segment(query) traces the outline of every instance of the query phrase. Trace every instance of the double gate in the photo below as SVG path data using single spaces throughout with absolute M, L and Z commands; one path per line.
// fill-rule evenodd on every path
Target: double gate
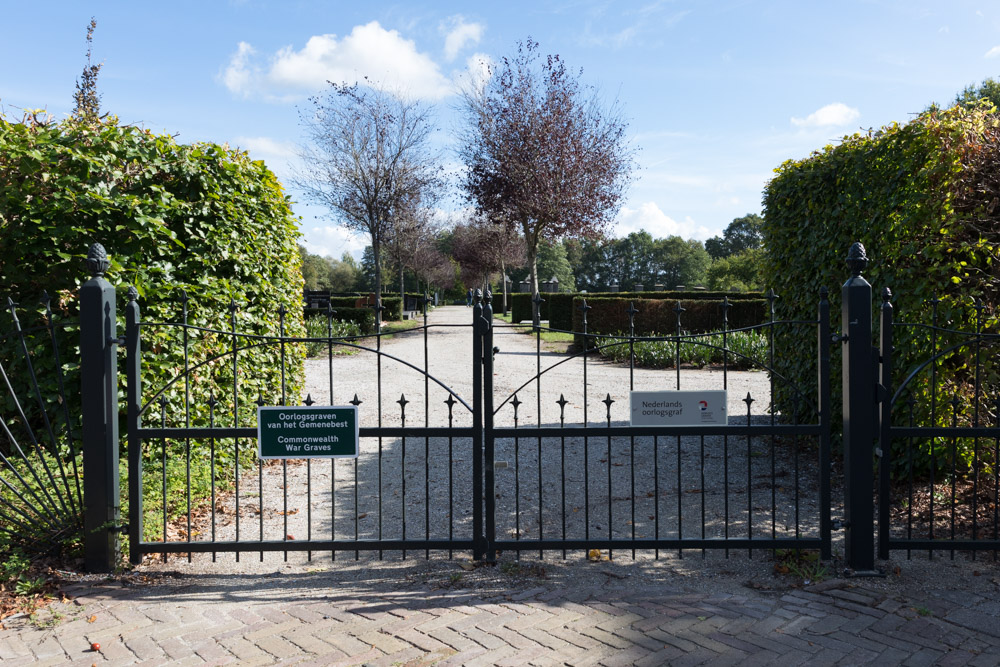
M 723 329 L 716 334 L 684 334 L 680 309 L 676 336 L 595 336 L 581 331 L 587 353 L 555 356 L 542 349 L 543 327 L 532 327 L 534 353 L 503 351 L 524 329 L 494 319 L 492 297 L 478 293 L 463 322 L 429 323 L 399 335 L 411 337 L 408 357 L 382 345 L 384 335 L 311 338 L 286 336 L 283 321 L 276 337 L 239 333 L 234 312 L 229 330 L 202 329 L 187 323 L 187 301 L 182 301 L 180 322 L 143 323 L 134 290 L 127 305 L 124 343 L 127 372 L 130 559 L 138 563 L 146 554 L 256 553 L 301 551 L 358 557 L 361 552 L 386 553 L 470 552 L 475 560 L 494 561 L 499 552 L 582 553 L 592 558 L 659 556 L 661 551 L 815 549 L 830 558 L 830 371 L 829 302 L 821 295 L 815 321 L 777 321 L 772 294 L 770 320 L 750 329 L 730 330 L 726 318 L 728 302 L 720 302 Z M 287 347 L 303 343 L 321 347 L 323 356 L 312 360 L 304 404 L 354 404 L 361 415 L 359 458 L 262 461 L 245 456 L 254 448 L 258 429 L 245 423 L 266 400 L 249 395 L 240 384 L 239 358 L 257 347 L 272 347 L 281 368 L 277 405 L 296 405 L 285 382 Z M 728 425 L 633 427 L 628 423 L 631 390 L 728 389 Z M 806 407 L 784 420 L 770 408 L 770 395 L 784 379 L 772 368 L 776 336 L 807 336 L 816 348 L 816 384 L 788 389 Z M 714 353 L 722 362 L 719 371 L 637 369 L 632 353 L 627 366 L 601 363 L 601 386 L 592 387 L 595 350 L 664 344 L 679 361 L 691 351 Z M 176 342 L 177 376 L 147 391 L 141 383 L 148 340 Z M 196 384 L 221 369 L 235 379 L 228 396 L 206 395 Z M 756 340 L 762 358 L 754 361 L 729 347 L 737 339 Z M 215 341 L 209 353 L 197 352 L 201 338 Z M 751 380 L 733 368 L 757 368 Z M 354 351 L 353 357 L 334 359 L 342 349 Z M 193 413 L 208 425 L 190 426 Z M 193 486 L 209 499 L 199 504 Z M 332 330 L 333 311 L 324 313 Z
M 871 287 L 861 276 L 865 261 L 860 245 L 852 250 L 854 275 L 843 287 L 842 331 L 833 332 L 826 293 L 818 295 L 815 320 L 778 320 L 773 293 L 768 321 L 745 329 L 729 329 L 723 301 L 720 330 L 712 334 L 686 334 L 680 304 L 673 336 L 635 336 L 630 306 L 628 331 L 615 336 L 589 334 L 584 301 L 576 355 L 553 355 L 543 349 L 544 328 L 533 324 L 534 351 L 510 349 L 519 327 L 495 320 L 489 293 L 456 322 L 431 322 L 399 336 L 412 337 L 410 354 L 383 347 L 383 336 L 288 336 L 281 312 L 277 333 L 241 333 L 234 304 L 228 330 L 189 325 L 185 299 L 177 322 L 142 323 L 134 290 L 126 308 L 125 336 L 116 337 L 114 291 L 98 272 L 82 289 L 81 339 L 88 565 L 95 570 L 114 562 L 118 518 L 117 347 L 124 347 L 127 382 L 129 509 L 126 529 L 133 563 L 149 554 L 256 553 L 301 551 L 359 558 L 361 554 L 468 553 L 478 560 L 494 561 L 499 552 L 644 558 L 675 551 L 813 549 L 830 558 L 832 530 L 845 529 L 846 563 L 857 571 L 869 570 L 892 549 L 998 549 L 997 470 L 999 432 L 979 354 L 997 337 L 978 329 L 960 341 L 942 341 L 961 334 L 935 322 L 925 328 L 934 339 L 924 363 L 893 388 L 894 331 L 923 325 L 894 322 L 887 296 L 882 307 L 881 347 L 874 347 Z M 315 345 L 326 352 L 312 361 L 303 404 L 354 405 L 362 416 L 358 458 L 268 462 L 255 458 L 257 405 L 300 403 L 290 345 Z M 729 397 L 727 425 L 635 427 L 629 423 L 630 391 L 725 389 Z M 831 474 L 832 348 L 843 348 L 843 496 Z M 937 383 L 958 345 L 976 350 L 974 389 L 945 403 L 938 399 Z M 815 385 L 794 386 L 785 380 L 775 342 L 784 338 L 814 349 Z M 272 350 L 281 381 L 251 382 L 238 362 L 259 348 Z M 176 372 L 160 386 L 142 387 L 144 359 L 170 351 Z M 927 425 L 917 426 L 908 394 L 922 371 L 931 373 Z M 670 371 L 637 368 L 634 354 L 642 345 L 659 345 L 674 362 Z M 199 388 L 200 381 L 228 373 L 232 380 L 224 396 Z M 685 362 L 696 350 L 710 351 L 718 365 L 698 372 Z M 596 351 L 626 348 L 626 365 L 597 361 Z M 920 465 L 903 460 L 929 450 L 931 483 Z M 944 456 L 952 474 L 936 481 L 934 456 Z M 757 341 L 757 352 L 748 354 L 739 342 Z M 771 398 L 781 394 L 784 408 L 778 413 Z M 334 359 L 344 348 L 356 351 L 353 357 Z M 760 373 L 733 373 L 749 366 Z

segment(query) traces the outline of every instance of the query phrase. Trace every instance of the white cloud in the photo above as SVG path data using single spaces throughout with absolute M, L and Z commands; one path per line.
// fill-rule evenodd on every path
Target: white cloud
M 1000 44 L 990 49 L 984 56 L 986 58 L 994 58 L 1000 55 Z
M 295 144 L 290 142 L 283 142 L 267 137 L 237 137 L 236 140 L 237 145 L 248 151 L 255 159 L 262 159 L 275 158 L 287 160 L 295 158 L 297 154 L 297 148 Z
M 481 39 L 484 28 L 480 23 L 466 23 L 462 16 L 453 16 L 446 25 L 442 23 L 442 31 L 447 30 L 444 49 L 445 57 L 448 62 L 455 60 L 460 52 L 469 44 L 478 44 Z
M 698 239 L 702 240 L 713 236 L 713 232 L 707 228 L 698 224 L 690 217 L 686 217 L 683 221 L 679 222 L 665 214 L 655 202 L 649 201 L 641 204 L 635 209 L 623 207 L 616 222 L 615 235 L 621 237 L 626 236 L 630 233 L 642 230 L 648 231 L 654 238 L 663 238 L 669 236 L 680 236 L 685 239 Z
M 804 119 L 795 117 L 791 118 L 792 124 L 799 127 L 833 127 L 846 125 L 860 117 L 860 113 L 858 109 L 850 107 L 842 103 L 837 102 L 823 107 L 810 114 Z
M 342 227 L 331 225 L 318 225 L 303 229 L 304 235 L 302 241 L 306 248 L 311 253 L 340 259 L 344 252 L 349 252 L 356 258 L 360 258 L 365 247 L 369 242 L 365 236 L 354 234 Z
M 374 83 L 417 98 L 440 99 L 453 93 L 453 83 L 442 74 L 437 64 L 426 54 L 418 51 L 414 42 L 402 37 L 398 31 L 384 29 L 376 20 L 367 24 L 355 26 L 349 34 L 338 39 L 337 35 L 327 34 L 310 37 L 303 48 L 298 50 L 290 46 L 280 49 L 271 57 L 266 67 L 261 67 L 254 62 L 256 53 L 251 45 L 242 41 L 221 78 L 229 90 L 246 98 L 256 94 L 275 101 L 291 101 L 324 88 L 328 81 L 351 84 L 366 79 Z
M 256 74 L 250 70 L 250 61 L 255 52 L 251 45 L 241 41 L 236 51 L 231 58 L 228 66 L 221 76 L 223 82 L 230 91 L 247 96 L 252 80 Z

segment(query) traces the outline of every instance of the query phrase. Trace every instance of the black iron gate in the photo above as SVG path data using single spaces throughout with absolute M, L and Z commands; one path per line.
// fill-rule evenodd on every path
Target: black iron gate
M 782 321 L 775 318 L 776 295 L 769 293 L 770 320 L 758 326 L 735 330 L 727 329 L 728 300 L 720 302 L 724 327 L 717 333 L 684 334 L 681 304 L 677 308 L 676 336 L 636 336 L 634 329 L 635 303 L 628 304 L 629 332 L 614 337 L 587 333 L 587 301 L 582 300 L 583 330 L 576 333 L 581 351 L 542 368 L 542 328 L 537 324 L 540 297 L 534 297 L 537 369 L 526 378 L 514 378 L 510 393 L 494 387 L 494 368 L 503 363 L 502 345 L 495 346 L 496 334 L 522 335 L 486 315 L 484 345 L 485 533 L 488 560 L 498 551 L 556 551 L 581 550 L 592 557 L 611 558 L 616 550 L 635 556 L 638 550 L 658 557 L 660 550 L 748 549 L 815 549 L 830 558 L 830 365 L 829 304 L 824 290 L 818 300 L 816 321 Z M 730 368 L 747 366 L 768 373 L 768 396 L 730 397 L 729 425 L 636 427 L 629 423 L 630 391 L 640 389 L 725 389 L 734 394 Z M 774 337 L 809 332 L 816 347 L 816 389 L 789 386 L 789 393 L 803 404 L 781 417 L 767 399 L 784 379 L 774 362 Z M 686 381 L 692 370 L 681 370 L 682 350 L 716 350 L 722 363 L 710 386 Z M 664 345 L 674 350 L 675 362 L 672 371 L 642 371 L 635 366 L 635 347 L 641 345 Z M 765 357 L 753 361 L 734 352 L 729 345 L 737 337 L 759 336 L 765 343 Z M 588 387 L 588 364 L 615 368 L 622 378 L 612 387 Z M 627 367 L 600 361 L 597 353 L 617 346 L 629 349 Z M 551 378 L 567 368 L 579 384 Z M 575 406 L 577 417 L 566 416 Z

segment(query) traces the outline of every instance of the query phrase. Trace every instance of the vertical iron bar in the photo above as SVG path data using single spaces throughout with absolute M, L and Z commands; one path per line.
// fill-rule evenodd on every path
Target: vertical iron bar
M 238 341 L 236 325 L 236 315 L 237 307 L 234 300 L 231 300 L 229 305 L 232 342 L 233 398 L 233 428 L 239 428 L 238 367 Z M 235 542 L 240 543 L 240 482 L 239 439 L 234 437 L 234 472 L 235 494 Z M 235 555 L 236 562 L 240 563 L 240 551 L 236 550 Z
M 931 419 L 930 424 L 932 428 L 937 426 L 936 416 L 937 362 L 938 305 L 941 301 L 935 297 L 932 301 L 931 357 Z M 936 454 L 935 450 L 936 438 L 930 438 L 930 456 L 931 460 L 930 471 L 930 492 L 929 496 L 930 504 L 929 539 L 934 540 L 935 501 L 936 491 Z M 933 549 L 928 549 L 928 557 L 933 559 Z
M 406 471 L 405 467 L 406 457 L 406 437 L 405 431 L 401 438 L 401 463 L 400 467 L 401 479 L 401 518 L 402 540 L 406 542 Z M 396 402 L 400 405 L 401 411 L 401 426 L 404 430 L 406 426 L 405 415 L 405 407 L 408 402 L 405 398 L 405 394 L 401 394 L 401 399 Z M 401 551 L 402 560 L 406 560 L 406 550 L 405 546 Z
M 141 401 L 141 363 L 140 310 L 137 301 L 138 293 L 135 287 L 130 287 L 128 291 L 128 304 L 126 308 L 126 328 L 125 332 L 126 354 L 126 389 L 128 441 L 129 499 L 129 560 L 134 565 L 139 565 L 142 557 L 140 550 L 143 534 L 142 438 L 138 435 L 140 421 Z
M 383 309 L 380 294 L 377 294 L 373 309 L 375 313 L 376 337 L 377 388 L 377 427 L 382 428 L 382 360 L 381 345 L 382 341 L 381 322 L 381 313 Z M 383 442 L 381 434 L 378 438 L 378 484 L 377 488 L 378 506 L 378 538 L 381 542 L 383 535 L 383 504 L 382 500 L 383 486 Z M 379 549 L 379 560 L 383 559 L 383 550 Z
M 356 543 L 359 538 L 359 521 L 360 517 L 358 481 L 358 460 L 360 456 L 354 458 L 353 484 L 354 488 L 354 500 L 353 504 L 354 524 L 354 539 Z M 363 401 L 355 394 L 350 403 L 357 408 Z M 359 552 L 356 548 L 355 553 L 355 560 L 359 561 Z M 360 442 L 359 444 L 359 454 L 360 452 Z
M 956 518 L 956 469 L 957 447 L 957 437 L 953 437 L 951 451 L 951 499 L 950 504 L 951 540 L 955 540 Z M 954 394 L 952 402 L 952 428 L 957 430 L 957 414 L 959 402 L 958 396 Z M 955 549 L 950 549 L 950 558 L 954 560 Z
M 328 360 L 328 405 L 336 405 L 333 387 L 333 337 L 332 324 L 334 311 L 332 307 L 332 304 L 328 298 L 327 302 Z M 330 458 L 331 474 L 331 534 L 331 540 L 336 540 L 336 458 Z M 336 562 L 336 549 L 331 550 L 331 560 Z
M 473 296 L 473 352 L 472 356 L 473 372 L 473 521 L 473 560 L 482 561 L 486 554 L 486 548 L 483 530 L 483 406 L 483 339 L 481 293 L 478 289 Z
M 166 472 L 167 462 L 167 439 L 161 438 L 161 473 L 162 495 L 162 520 L 163 524 L 162 537 L 163 544 L 167 543 L 167 528 L 168 524 L 167 509 L 168 502 L 167 487 L 167 476 Z M 161 396 L 160 400 L 161 414 L 161 427 L 166 428 L 166 410 L 167 400 L 165 396 Z M 168 555 L 165 550 L 162 555 L 163 562 L 166 563 L 168 559 Z
M 454 473 L 453 436 L 448 435 L 448 477 L 449 481 L 448 488 L 449 524 L 448 528 L 449 542 L 453 542 L 454 538 L 454 483 L 453 479 Z M 456 402 L 450 392 L 448 398 L 444 401 L 448 406 L 448 424 L 450 430 L 453 426 L 453 407 Z M 449 547 L 449 559 L 453 558 L 453 549 Z
M 831 386 L 831 344 L 830 307 L 827 288 L 822 286 L 819 293 L 817 347 L 818 361 L 818 409 L 820 427 L 819 446 L 819 505 L 820 519 L 821 559 L 828 560 L 832 557 L 831 480 L 831 413 L 832 409 Z
M 613 504 L 612 469 L 612 439 L 609 433 L 607 440 L 607 458 L 608 504 L 608 552 L 609 560 L 613 559 L 612 545 L 613 535 Z M 604 401 L 607 407 L 607 427 L 611 428 L 611 406 L 614 401 L 610 397 L 609 392 Z
M 654 434 L 653 439 L 654 481 L 654 538 L 658 544 L 660 537 L 660 503 L 658 453 L 659 449 L 658 444 L 658 436 Z M 655 547 L 655 559 L 659 560 L 659 547 Z
M 495 452 L 493 383 L 494 371 L 493 320 L 492 292 L 491 288 L 488 284 L 484 297 L 483 316 L 483 406 L 485 457 L 485 526 L 487 545 L 487 562 L 496 563 L 496 531 Z
M 882 304 L 880 310 L 880 368 L 879 389 L 881 404 L 878 452 L 879 456 L 878 528 L 878 558 L 884 560 L 889 558 L 891 487 L 892 444 L 891 437 L 893 382 L 892 378 L 893 366 L 893 321 L 894 311 L 891 302 L 892 293 L 888 287 L 882 289 Z
M 190 429 L 190 393 L 188 313 L 188 296 L 186 290 L 181 289 L 182 317 L 182 341 L 184 361 L 184 393 L 185 427 Z M 185 438 L 185 457 L 187 524 L 187 542 L 191 541 L 192 506 L 191 501 L 191 453 L 190 438 Z M 190 550 L 187 555 L 189 564 L 193 558 Z
M 287 310 L 282 303 L 278 310 L 279 318 L 280 377 L 281 389 L 281 405 L 287 405 L 286 379 L 285 374 L 286 368 L 285 329 L 284 323 Z M 283 541 L 287 542 L 289 538 L 288 525 L 288 488 L 287 459 L 282 458 L 282 466 L 283 486 L 282 490 L 283 500 Z M 284 563 L 288 561 L 288 552 L 286 548 L 283 554 Z M 261 489 L 261 505 L 263 501 L 263 489 Z M 261 515 L 263 518 L 263 507 L 261 507 Z
M 212 436 L 209 440 L 210 444 L 210 469 L 211 491 L 211 540 L 213 544 L 216 542 L 216 439 Z M 208 404 L 209 408 L 209 425 L 210 429 L 215 429 L 215 424 L 214 414 L 217 402 L 214 396 L 214 390 L 211 390 Z M 212 553 L 212 562 L 216 562 L 217 554 L 214 550 Z
M 515 539 L 519 542 L 521 538 L 520 521 L 520 490 L 519 473 L 520 469 L 519 446 L 519 437 L 515 431 L 514 440 L 515 492 Z M 514 428 L 517 429 L 519 420 L 518 413 L 520 402 L 515 393 L 512 402 L 514 413 Z M 519 548 L 516 553 L 516 559 L 520 560 L 521 552 Z M 565 504 L 563 511 L 565 514 Z
M 747 448 L 746 452 L 747 464 L 747 483 L 746 487 L 747 501 L 747 512 L 748 530 L 747 535 L 748 539 L 752 539 L 753 510 L 752 503 L 752 437 L 748 432 L 747 437 Z M 744 400 L 747 406 L 747 413 L 746 422 L 748 426 L 751 424 L 751 406 L 754 401 L 749 392 Z M 748 549 L 748 557 L 752 558 L 753 551 L 752 547 Z

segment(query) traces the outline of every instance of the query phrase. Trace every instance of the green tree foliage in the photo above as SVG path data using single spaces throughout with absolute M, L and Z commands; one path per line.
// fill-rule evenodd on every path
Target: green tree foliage
M 725 258 L 744 251 L 757 249 L 762 247 L 763 237 L 762 232 L 763 218 L 756 214 L 750 214 L 735 219 L 729 224 L 721 237 L 717 236 L 706 240 L 704 246 L 709 255 L 714 259 Z
M 555 277 L 559 282 L 559 292 L 572 292 L 576 290 L 576 283 L 573 271 L 567 257 L 566 248 L 562 243 L 544 241 L 539 244 L 537 254 L 537 269 L 540 284 L 546 282 Z M 509 272 L 515 287 L 524 279 L 530 277 L 530 267 L 523 265 Z
M 654 281 L 672 289 L 680 285 L 689 287 L 703 284 L 711 260 L 702 243 L 696 240 L 685 240 L 678 236 L 671 236 L 656 242 L 655 247 Z
M 1000 82 L 993 78 L 987 78 L 982 83 L 977 86 L 973 84 L 968 86 L 958 93 L 953 104 L 965 106 L 976 105 L 987 102 L 995 109 L 1000 109 Z
M 1000 289 L 996 252 L 1000 244 L 1000 117 L 982 108 L 957 106 L 946 111 L 932 110 L 905 124 L 893 124 L 874 132 L 845 137 L 838 146 L 827 146 L 807 159 L 782 163 L 765 192 L 765 284 L 779 292 L 779 316 L 783 319 L 814 319 L 820 287 L 829 288 L 834 314 L 839 307 L 839 287 L 849 275 L 844 259 L 852 242 L 861 241 L 871 261 L 864 274 L 877 293 L 890 287 L 896 313 L 909 322 L 928 324 L 935 320 L 949 329 L 976 331 L 976 299 L 983 300 L 982 325 L 987 331 L 996 331 Z M 965 346 L 937 360 L 938 387 L 931 387 L 925 371 L 909 385 L 919 417 L 935 398 L 940 404 L 958 395 L 966 406 L 973 404 L 975 351 Z M 934 344 L 931 332 L 919 327 L 896 329 L 896 382 L 950 343 L 942 332 Z M 784 339 L 776 351 L 787 375 L 803 386 L 815 381 L 813 346 Z M 994 358 L 984 355 L 983 382 L 994 382 Z M 782 410 L 789 410 L 790 392 L 777 386 L 775 400 Z M 967 423 L 974 410 L 963 410 L 956 418 Z M 985 399 L 979 414 L 993 410 Z M 941 466 L 951 457 L 946 454 L 936 458 Z M 968 462 L 968 450 L 961 451 L 963 461 Z M 995 396 L 991 387 L 982 396 Z
M 714 260 L 708 268 L 706 274 L 707 289 L 715 291 L 729 291 L 740 292 L 761 290 L 763 286 L 761 275 L 763 270 L 764 252 L 762 248 L 745 250 L 741 252 Z
M 302 259 L 302 271 L 305 289 L 312 290 L 327 290 L 335 292 L 353 292 L 358 285 L 361 271 L 360 265 L 349 253 L 345 252 L 340 260 L 312 254 L 307 251 L 304 246 L 299 245 L 299 252 Z

